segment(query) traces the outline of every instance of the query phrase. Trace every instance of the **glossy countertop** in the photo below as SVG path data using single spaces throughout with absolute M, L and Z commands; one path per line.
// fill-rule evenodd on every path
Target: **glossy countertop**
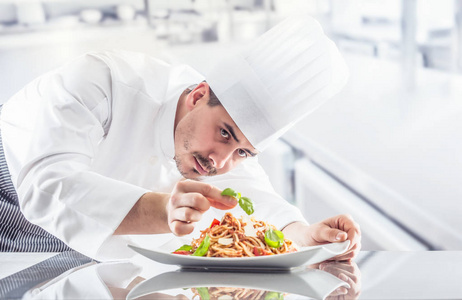
M 198 270 L 185 270 L 172 265 L 164 265 L 139 256 L 131 260 L 99 263 L 73 251 L 60 253 L 0 253 L 0 263 L 2 267 L 0 283 L 0 299 L 202 299 L 281 299 L 462 299 L 462 251 L 418 251 L 414 252 L 384 251 L 363 251 L 351 262 L 326 262 L 316 265 L 304 266 L 283 272 L 230 272 Z M 11 274 L 5 274 L 5 267 L 9 270 Z M 31 265 L 21 270 L 16 270 L 26 265 Z

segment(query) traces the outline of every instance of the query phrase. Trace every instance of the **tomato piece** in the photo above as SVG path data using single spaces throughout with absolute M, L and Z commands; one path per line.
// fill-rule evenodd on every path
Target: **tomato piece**
M 292 247 L 288 249 L 287 253 L 290 253 L 297 252 L 297 249 L 294 247 Z
M 253 254 L 256 256 L 261 256 L 272 255 L 274 254 L 270 251 L 268 251 L 262 248 L 258 247 L 254 247 L 253 250 Z
M 214 218 L 214 219 L 211 224 L 209 228 L 213 228 L 215 226 L 220 225 L 220 221 Z
M 253 250 L 254 255 L 257 256 L 262 256 L 266 254 L 262 248 L 258 247 L 254 247 Z
M 193 254 L 189 251 L 183 250 L 179 250 L 171 253 L 173 253 L 174 254 L 185 255 L 189 255 Z

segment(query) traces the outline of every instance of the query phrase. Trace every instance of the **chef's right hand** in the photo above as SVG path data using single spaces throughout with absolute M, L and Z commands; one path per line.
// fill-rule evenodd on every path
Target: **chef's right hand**
M 194 229 L 195 223 L 201 220 L 202 214 L 208 210 L 211 206 L 216 208 L 225 210 L 233 208 L 237 205 L 237 201 L 235 198 L 221 195 L 221 190 L 209 184 L 201 182 L 189 180 L 185 180 L 177 183 L 172 192 L 167 205 L 168 223 L 170 229 L 175 235 L 180 236 L 191 233 Z

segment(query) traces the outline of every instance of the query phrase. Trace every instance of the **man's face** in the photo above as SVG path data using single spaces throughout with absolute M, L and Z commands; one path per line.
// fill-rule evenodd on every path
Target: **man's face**
M 236 125 L 223 106 L 219 105 L 211 107 L 207 103 L 209 98 L 205 96 L 195 102 L 194 106 L 187 113 L 178 123 L 175 130 L 175 160 L 179 171 L 186 178 L 191 179 L 195 179 L 201 176 L 211 176 L 226 173 L 248 157 L 256 155 L 256 151 Z

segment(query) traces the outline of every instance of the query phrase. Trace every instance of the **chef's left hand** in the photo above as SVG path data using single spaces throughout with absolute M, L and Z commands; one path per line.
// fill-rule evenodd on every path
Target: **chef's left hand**
M 337 261 L 353 259 L 358 253 L 361 247 L 361 235 L 359 226 L 350 215 L 338 215 L 314 224 L 308 225 L 298 222 L 290 224 L 283 230 L 287 237 L 293 240 L 300 246 L 312 246 L 349 240 L 350 244 L 348 250 L 344 253 L 331 259 Z

